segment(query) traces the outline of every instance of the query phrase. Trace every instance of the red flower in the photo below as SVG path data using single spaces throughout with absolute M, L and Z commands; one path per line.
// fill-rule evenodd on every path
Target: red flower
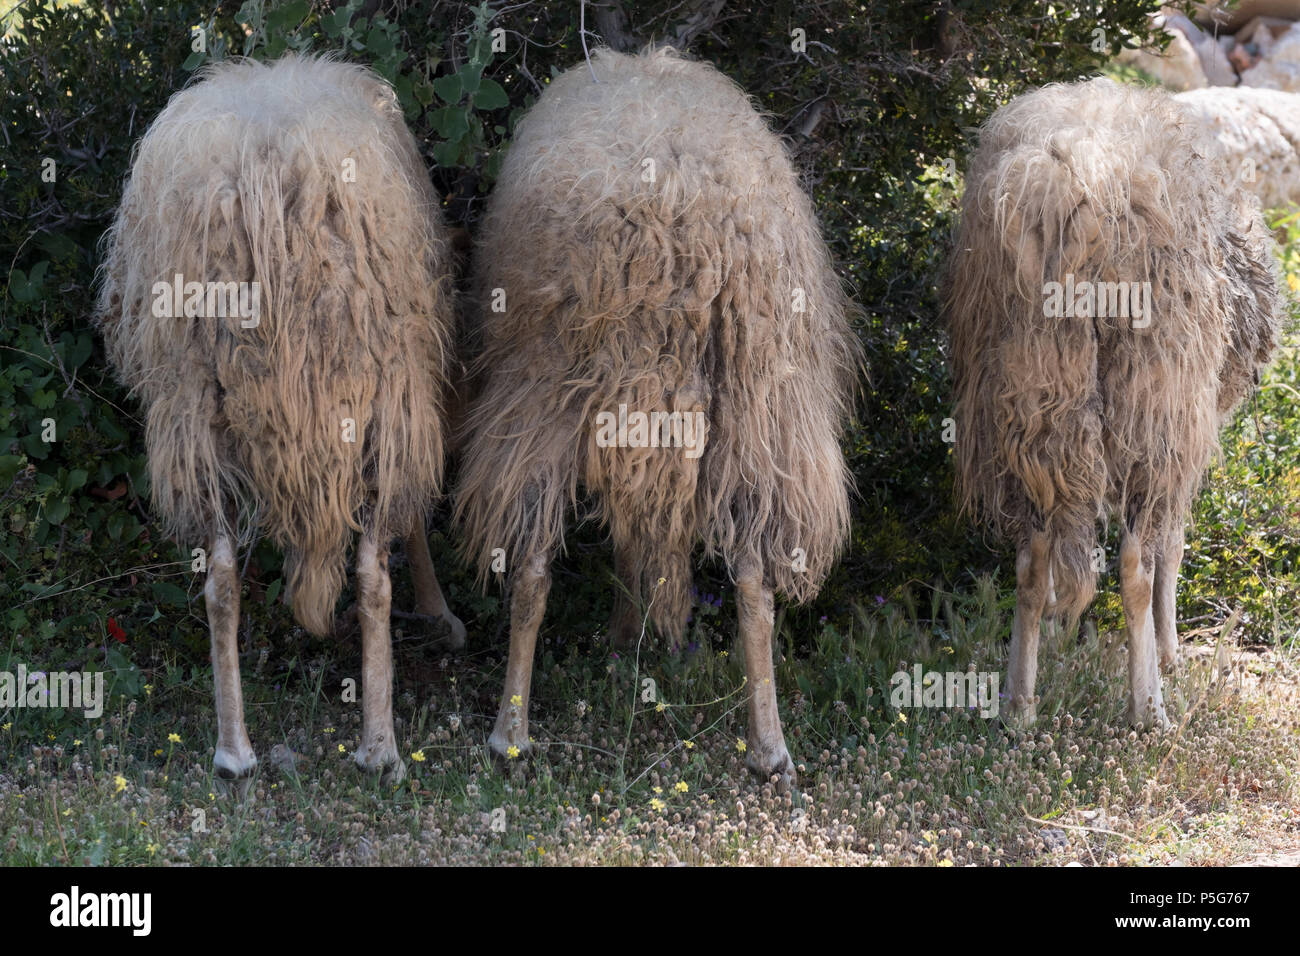
M 121 643 L 125 643 L 126 639 L 126 632 L 117 623 L 114 618 L 108 618 L 108 629 L 111 636 Z

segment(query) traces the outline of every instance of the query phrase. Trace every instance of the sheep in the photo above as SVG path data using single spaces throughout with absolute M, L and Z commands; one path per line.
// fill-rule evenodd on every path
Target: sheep
M 363 643 L 363 736 L 356 763 L 398 781 L 404 773 L 393 730 L 388 558 L 390 537 L 405 533 L 420 612 L 440 619 L 453 644 L 464 644 L 465 628 L 446 606 L 429 556 L 424 524 L 427 503 L 439 490 L 444 454 L 443 394 L 453 319 L 445 232 L 424 167 L 391 88 L 369 69 L 332 60 L 289 55 L 271 63 L 221 61 L 172 98 L 138 144 L 121 205 L 105 239 L 96 317 L 112 366 L 143 402 L 153 506 L 177 542 L 207 544 L 204 594 L 211 634 L 218 730 L 214 767 L 222 779 L 246 781 L 258 763 L 244 724 L 236 632 L 240 611 L 235 549 L 266 533 L 286 551 L 287 595 L 298 623 L 315 635 L 329 634 L 353 533 L 357 531 L 358 604 Z
M 1143 728 L 1167 725 L 1157 662 L 1167 671 L 1178 665 L 1175 592 L 1189 510 L 1203 473 L 1218 449 L 1218 432 L 1272 357 L 1283 307 L 1272 242 L 1254 199 L 1218 163 L 1198 121 L 1167 94 L 1098 80 L 1049 86 L 1019 97 L 997 111 L 983 128 L 968 171 L 955 247 L 946 270 L 943 311 L 948 332 L 955 401 L 955 461 L 959 506 L 1016 545 L 1017 597 L 1006 684 L 1009 723 L 1027 727 L 1036 717 L 1035 684 L 1040 620 L 1076 620 L 1091 601 L 1105 556 L 1098 545 L 1098 519 L 1116 518 L 1121 524 L 1118 576 L 1128 635 L 1129 723 Z
M 1300 201 L 1300 95 L 1275 90 L 1246 87 L 1214 87 L 1177 94 L 1174 98 L 1198 119 L 1207 132 L 1208 142 L 1220 153 L 1226 170 L 1257 196 L 1263 209 L 1283 207 Z
M 605 50 L 553 80 L 520 124 L 482 222 L 475 260 L 480 349 L 470 368 L 478 391 L 468 410 L 454 515 L 467 557 L 478 565 L 480 584 L 503 565 L 509 572 L 511 633 L 507 675 L 490 747 L 500 757 L 529 751 L 528 704 L 534 646 L 550 585 L 550 565 L 583 488 L 595 519 L 610 530 L 621 593 L 616 595 L 610 638 L 625 647 L 642 634 L 642 605 L 656 634 L 677 638 L 686 626 L 692 545 L 723 558 L 735 585 L 749 692 L 748 765 L 756 774 L 793 784 L 794 770 L 779 722 L 771 646 L 774 589 L 799 602 L 814 596 L 842 546 L 849 527 L 849 475 L 837 440 L 849 407 L 859 345 L 849 326 L 850 306 L 820 236 L 814 211 L 780 142 L 736 85 L 716 69 L 663 48 L 628 55 Z

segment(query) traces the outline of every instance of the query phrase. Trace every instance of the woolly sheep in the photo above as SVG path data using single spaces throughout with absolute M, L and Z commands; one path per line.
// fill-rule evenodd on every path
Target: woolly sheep
M 1040 88 L 1003 106 L 985 125 L 969 168 L 959 230 L 946 277 L 945 310 L 955 394 L 955 457 L 960 503 L 1017 546 L 1017 600 L 1006 688 L 1012 720 L 1033 721 L 1039 628 L 1042 616 L 1077 618 L 1095 594 L 1099 516 L 1113 517 L 1122 524 L 1118 574 L 1128 633 L 1131 723 L 1144 727 L 1167 723 L 1156 660 L 1168 670 L 1178 661 L 1174 594 L 1188 512 L 1203 473 L 1218 447 L 1218 430 L 1258 377 L 1274 348 L 1282 306 L 1271 243 L 1254 199 L 1219 165 L 1198 121 L 1167 94 L 1098 80 Z
M 735 83 L 710 66 L 659 48 L 634 56 L 604 50 L 554 80 L 520 123 L 481 227 L 476 263 L 481 350 L 472 368 L 479 390 L 470 408 L 455 510 L 466 550 L 486 581 L 496 553 L 510 572 L 511 642 L 507 676 L 490 748 L 503 757 L 529 750 L 528 705 L 534 647 L 550 584 L 550 566 L 582 488 L 613 539 L 616 571 L 628 593 L 617 595 L 611 636 L 625 647 L 641 633 L 643 603 L 654 629 L 670 638 L 682 635 L 689 607 L 691 547 L 722 557 L 735 583 L 749 689 L 748 766 L 789 784 L 795 776 L 778 718 L 771 647 L 774 589 L 799 602 L 814 595 L 848 537 L 849 477 L 838 442 L 859 349 L 848 325 L 849 306 L 819 232 L 814 211 L 780 142 Z M 671 435 L 670 414 L 679 413 L 680 437 Z
M 433 572 L 423 526 L 428 501 L 438 490 L 444 458 L 443 391 L 453 322 L 444 231 L 423 165 L 391 89 L 368 69 L 335 61 L 290 55 L 270 64 L 228 61 L 209 68 L 196 83 L 173 96 L 139 143 L 119 212 L 106 239 L 98 317 L 112 365 L 144 404 L 153 503 L 183 548 L 207 544 L 206 606 L 211 630 L 218 724 L 215 768 L 221 777 L 246 779 L 257 763 L 244 723 L 236 637 L 240 601 L 234 549 L 261 531 L 285 548 L 289 599 L 299 623 L 316 635 L 330 632 L 352 534 L 358 531 L 358 600 L 363 641 L 363 739 L 356 762 L 399 779 L 404 773 L 392 729 L 389 538 L 406 533 L 420 611 L 441 618 L 455 643 L 464 643 L 464 627 L 446 607 Z M 224 283 L 243 283 L 240 311 Z

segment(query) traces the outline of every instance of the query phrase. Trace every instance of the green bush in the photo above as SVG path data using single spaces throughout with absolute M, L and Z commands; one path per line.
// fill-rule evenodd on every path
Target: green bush
M 39 657 L 48 666 L 110 660 L 126 682 L 163 664 L 205 667 L 206 630 L 199 583 L 186 555 L 153 531 L 138 409 L 106 369 L 101 345 L 90 329 L 98 241 L 117 203 L 134 142 L 175 92 L 205 63 L 228 55 L 273 57 L 289 49 L 325 51 L 370 64 L 393 84 L 451 222 L 473 230 L 516 121 L 554 73 L 582 62 L 578 4 L 267 0 L 147 3 L 10 4 L 0 54 L 4 151 L 0 160 L 0 254 L 8 278 L 0 314 L 0 622 L 0 664 Z M 1021 89 L 1094 72 L 1142 26 L 1149 4 L 1135 0 L 1048 5 L 1032 0 L 712 4 L 651 0 L 587 8 L 587 27 L 623 49 L 651 40 L 675 43 L 735 77 L 783 134 L 816 202 L 829 242 L 864 313 L 859 330 L 868 358 L 858 419 L 845 444 L 858 485 L 852 546 L 818 603 L 786 613 L 783 631 L 802 647 L 828 627 L 851 627 L 858 606 L 903 596 L 915 581 L 969 587 L 974 575 L 1007 570 L 1008 557 L 953 514 L 948 446 L 940 439 L 949 393 L 935 298 L 935 268 L 943 258 L 971 129 Z M 580 635 L 600 632 L 610 599 L 608 554 L 595 530 L 578 533 L 558 573 L 576 585 L 555 590 L 550 626 Z M 1202 516 L 1207 548 L 1191 567 L 1193 602 L 1241 590 L 1242 549 L 1257 546 L 1240 527 Z M 279 556 L 264 544 L 250 556 L 245 607 L 255 650 L 293 626 L 279 598 Z M 500 633 L 499 600 L 476 595 L 446 540 L 437 539 L 435 555 L 453 601 L 481 632 Z M 1230 439 L 1261 443 L 1237 494 L 1291 477 L 1287 459 L 1242 424 Z M 1274 435 L 1287 430 L 1285 392 L 1279 387 L 1260 397 Z M 1293 567 L 1290 541 L 1258 556 L 1276 578 Z M 1223 516 L 1238 504 L 1230 490 L 1210 493 L 1205 508 Z M 727 590 L 717 567 L 701 574 L 700 592 Z

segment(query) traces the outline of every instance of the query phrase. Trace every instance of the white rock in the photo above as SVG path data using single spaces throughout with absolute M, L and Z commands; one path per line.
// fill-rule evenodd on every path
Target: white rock
M 1139 49 L 1125 49 L 1116 57 L 1119 63 L 1138 68 L 1158 79 L 1162 85 L 1175 90 L 1188 90 L 1205 88 L 1208 84 L 1200 56 L 1183 34 L 1177 31 L 1171 31 L 1172 38 L 1162 55 Z
M 1257 17 L 1273 17 L 1294 20 L 1300 19 L 1300 0 L 1241 0 L 1231 3 L 1226 0 L 1197 3 L 1196 19 L 1207 29 L 1216 29 L 1221 33 L 1234 33 Z
M 1242 72 L 1240 80 L 1242 86 L 1288 91 L 1300 91 L 1300 24 L 1296 24 L 1275 41 L 1268 53 L 1257 65 Z
M 1238 76 L 1227 57 L 1227 50 L 1212 37 L 1208 35 L 1194 41 L 1193 46 L 1201 61 L 1202 69 L 1209 86 L 1235 86 L 1238 82 Z M 1232 48 L 1230 43 L 1227 49 Z

